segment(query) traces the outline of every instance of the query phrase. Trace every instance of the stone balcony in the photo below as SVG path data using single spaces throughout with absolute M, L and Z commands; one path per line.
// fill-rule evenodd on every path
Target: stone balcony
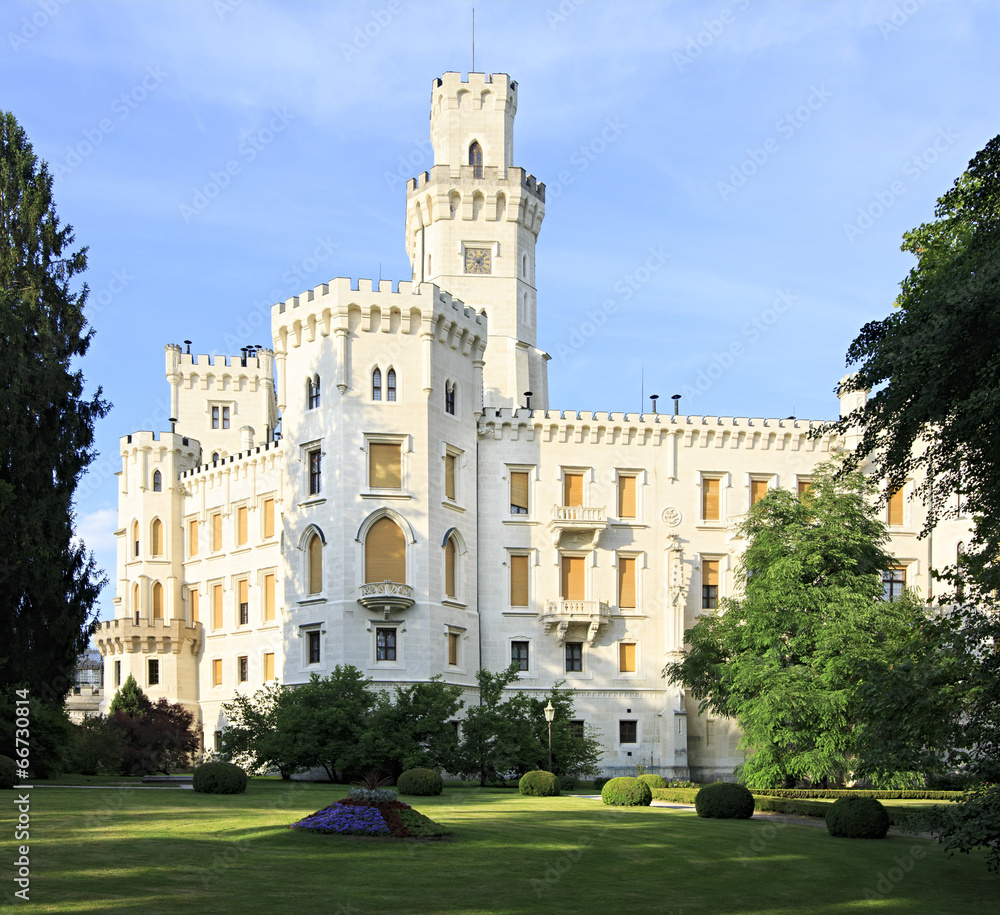
M 598 536 L 608 527 L 606 507 L 576 506 L 565 506 L 555 505 L 552 510 L 552 516 L 547 528 L 553 533 L 556 548 L 565 549 L 592 549 L 596 547 Z
M 387 619 L 393 610 L 405 610 L 414 604 L 413 591 L 412 587 L 406 584 L 386 580 L 381 582 L 373 582 L 362 584 L 359 590 L 358 603 L 370 611 L 381 611 Z
M 189 625 L 185 620 L 153 620 L 129 618 L 118 618 L 101 622 L 93 637 L 101 654 L 105 656 L 129 653 L 167 653 L 178 654 L 185 648 L 196 656 L 202 640 L 202 624 L 198 622 Z
M 556 632 L 560 643 L 564 642 L 570 633 L 570 628 L 579 633 L 591 646 L 599 633 L 608 627 L 610 619 L 610 608 L 607 603 L 600 601 L 570 600 L 559 599 L 546 601 L 544 610 L 540 617 L 546 635 Z

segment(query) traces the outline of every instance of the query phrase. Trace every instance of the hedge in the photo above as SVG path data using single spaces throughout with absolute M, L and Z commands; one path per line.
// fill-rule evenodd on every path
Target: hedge
M 639 780 L 647 784 L 651 790 L 658 789 L 662 789 L 667 787 L 667 782 L 663 777 L 657 774 L 653 774 L 649 773 L 638 776 Z
M 867 797 L 882 800 L 950 800 L 961 796 L 963 792 L 957 791 L 908 790 L 852 789 L 762 789 L 750 788 L 752 794 L 778 797 L 811 799 L 820 798 L 836 799 L 842 797 Z
M 236 765 L 224 762 L 209 762 L 197 767 L 193 774 L 193 787 L 196 792 L 219 794 L 234 794 L 243 793 L 246 789 L 248 781 L 246 773 Z
M 754 795 L 755 809 L 759 811 L 801 816 L 824 818 L 832 805 L 819 800 L 791 799 L 776 798 Z M 902 806 L 883 805 L 890 818 L 890 825 L 905 829 L 905 822 L 908 817 L 924 812 L 927 808 L 918 808 Z
M 558 796 L 560 792 L 560 781 L 553 773 L 543 770 L 533 770 L 524 774 L 519 781 L 518 785 L 520 793 L 527 796 L 545 797 Z
M 652 799 L 676 803 L 694 804 L 699 788 L 671 788 L 658 788 L 652 789 Z
M 396 788 L 399 794 L 411 796 L 429 796 L 440 795 L 443 790 L 443 782 L 439 774 L 431 769 L 419 767 L 404 771 L 397 780 Z

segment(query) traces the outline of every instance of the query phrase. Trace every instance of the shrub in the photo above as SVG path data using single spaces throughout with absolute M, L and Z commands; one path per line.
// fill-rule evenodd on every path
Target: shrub
M 883 805 L 876 799 L 864 797 L 846 797 L 835 800 L 826 815 L 826 822 L 829 833 L 837 837 L 879 839 L 885 838 L 890 824 L 889 816 Z
M 378 788 L 352 787 L 349 792 L 349 799 L 363 803 L 376 805 L 389 803 L 397 800 L 397 792 L 388 788 Z
M 403 795 L 422 796 L 440 795 L 443 790 L 443 781 L 438 773 L 428 768 L 413 768 L 402 773 L 398 779 L 396 787 L 399 793 Z
M 553 773 L 543 770 L 535 770 L 525 773 L 520 779 L 518 785 L 521 795 L 543 797 L 558 796 L 560 792 L 560 781 Z
M 611 780 L 610 777 L 602 776 L 598 776 L 593 781 L 593 786 L 596 790 L 601 791 L 607 782 Z
M 650 786 L 638 778 L 628 777 L 611 778 L 602 788 L 602 800 L 605 804 L 613 806 L 647 806 L 651 804 L 652 798 Z
M 654 789 L 665 788 L 667 785 L 666 780 L 660 775 L 648 773 L 638 776 L 639 780 L 648 785 L 650 789 Z
M 692 781 L 683 779 L 671 779 L 666 786 L 673 789 L 677 788 L 682 789 L 698 789 L 698 784 Z
M 752 817 L 754 809 L 754 797 L 745 786 L 726 782 L 717 782 L 700 789 L 695 799 L 696 812 L 699 817 L 708 818 L 747 819 Z
M 698 788 L 674 788 L 669 786 L 665 788 L 652 789 L 653 799 L 675 803 L 690 804 L 694 804 L 698 792 Z
M 224 762 L 210 762 L 197 767 L 193 774 L 193 787 L 196 792 L 219 794 L 234 794 L 243 793 L 246 789 L 248 781 L 246 773 L 236 765 Z
M 580 780 L 578 777 L 570 775 L 559 776 L 560 788 L 562 790 L 576 790 L 579 786 Z
M 12 789 L 18 780 L 18 768 L 14 760 L 9 757 L 4 756 L 0 756 L 0 789 Z

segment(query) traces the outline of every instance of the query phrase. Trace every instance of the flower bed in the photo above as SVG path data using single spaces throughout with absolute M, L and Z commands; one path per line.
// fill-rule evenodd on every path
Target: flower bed
M 436 838 L 451 835 L 446 829 L 399 800 L 375 803 L 348 797 L 293 824 L 290 828 L 299 828 L 327 834 L 352 835 L 387 836 L 398 838 L 411 838 L 415 837 Z

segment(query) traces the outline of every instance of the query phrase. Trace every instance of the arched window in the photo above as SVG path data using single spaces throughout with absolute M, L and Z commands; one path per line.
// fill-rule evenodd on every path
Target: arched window
M 139 557 L 140 553 L 139 526 L 137 521 L 134 521 L 131 527 L 131 539 L 133 546 L 133 553 L 134 557 Z
M 446 413 L 453 415 L 455 414 L 455 384 L 446 382 L 445 387 L 445 409 Z
M 458 548 L 454 537 L 449 537 L 445 546 L 445 593 L 447 597 L 454 599 L 457 593 L 457 566 Z
M 522 254 L 522 277 L 527 278 L 527 258 L 526 254 Z
M 396 374 L 394 369 L 390 368 L 387 374 L 387 389 L 386 400 L 389 402 L 396 402 Z
M 320 407 L 320 377 L 317 375 L 307 380 L 307 399 L 308 409 L 314 409 Z
M 372 397 L 373 401 L 381 401 L 382 397 L 382 377 L 380 369 L 376 367 L 372 374 Z
M 151 556 L 163 556 L 163 527 L 162 522 L 158 519 L 153 520 L 151 530 Z
M 212 459 L 213 463 L 217 463 L 219 460 L 219 453 L 217 452 L 213 452 L 212 457 Z
M 309 540 L 307 549 L 308 563 L 309 594 L 319 594 L 322 590 L 322 539 L 315 533 Z
M 365 582 L 374 582 L 391 581 L 399 583 L 406 583 L 405 540 L 403 532 L 391 518 L 383 517 L 375 522 L 369 530 L 365 539 Z
M 132 598 L 131 609 L 136 619 L 137 619 L 140 612 L 140 589 L 138 583 L 135 583 L 132 588 Z
M 153 475 L 152 482 L 152 488 L 154 492 L 162 492 L 162 478 L 160 470 L 156 470 Z
M 163 620 L 163 585 L 158 581 L 153 584 L 152 593 L 152 620 Z
M 478 142 L 473 142 L 469 148 L 469 165 L 474 167 L 473 177 L 479 179 L 483 179 L 483 158 L 481 146 Z

